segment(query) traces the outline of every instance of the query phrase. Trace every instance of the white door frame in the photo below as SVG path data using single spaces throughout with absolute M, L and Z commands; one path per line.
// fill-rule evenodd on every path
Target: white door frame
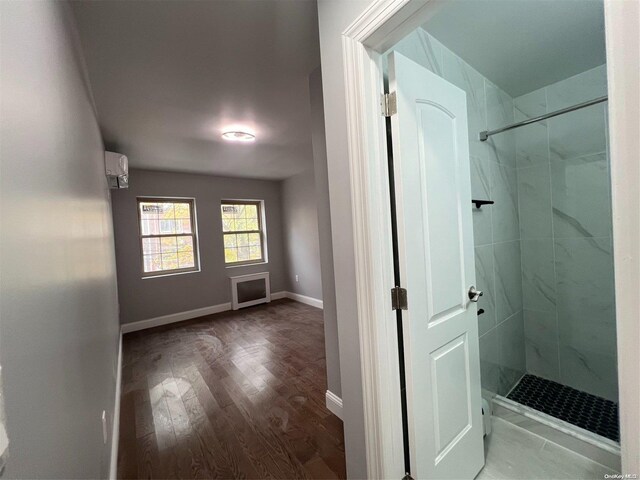
M 640 474 L 640 303 L 639 295 L 640 275 L 640 215 L 637 210 L 640 203 L 640 168 L 638 158 L 640 150 L 640 91 L 640 5 L 637 1 L 621 0 L 605 0 L 605 23 L 608 85 L 609 139 L 611 167 L 615 284 L 620 423 L 621 435 L 622 473 Z
M 376 0 L 344 31 L 342 37 L 347 117 L 358 317 L 368 478 L 401 478 L 404 474 L 398 352 L 395 316 L 391 309 L 390 290 L 393 284 L 388 179 L 384 121 L 380 111 L 383 75 L 380 55 L 432 16 L 446 0 Z M 638 263 L 640 256 L 639 237 L 638 198 L 637 135 L 631 135 L 633 124 L 621 124 L 632 121 L 633 113 L 621 108 L 635 97 L 628 91 L 634 83 L 615 78 L 615 72 L 629 72 L 640 67 L 635 45 L 636 58 L 628 59 L 634 53 L 623 45 L 630 39 L 621 34 L 607 34 L 608 72 L 611 78 L 609 92 L 611 157 L 614 198 L 614 225 L 619 373 L 621 421 L 630 425 L 621 432 L 623 473 L 639 473 L 637 433 L 640 427 L 638 357 L 639 336 Z M 629 23 L 629 35 L 640 22 L 636 11 L 635 20 L 629 20 L 627 9 L 633 14 L 633 3 L 620 0 L 605 0 L 606 29 L 615 31 L 623 20 Z M 626 57 L 617 52 L 621 49 L 626 51 Z M 631 338 L 620 338 L 628 331 Z M 637 128 L 637 91 L 635 115 Z

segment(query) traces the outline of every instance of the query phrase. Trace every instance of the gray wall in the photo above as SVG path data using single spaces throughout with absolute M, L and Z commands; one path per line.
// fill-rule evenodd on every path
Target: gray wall
M 111 438 L 103 445 L 100 417 L 104 408 L 112 420 L 119 331 L 111 213 L 104 171 L 103 146 L 83 68 L 82 59 L 71 14 L 65 2 L 2 2 L 0 6 L 2 71 L 0 149 L 2 174 L 0 199 L 2 220 L 0 266 L 2 281 L 0 292 L 1 358 L 10 452 L 4 478 L 106 478 L 108 471 Z
M 342 31 L 372 2 L 356 0 L 325 0 L 318 2 L 319 24 L 327 156 L 331 217 L 334 273 L 339 340 L 340 363 L 347 470 L 349 478 L 367 478 L 366 457 L 359 335 L 356 301 L 355 267 L 351 207 L 350 175 L 349 168 L 343 60 L 342 55 Z
M 272 181 L 219 177 L 207 175 L 162 172 L 131 169 L 129 189 L 116 191 L 112 196 L 120 304 L 120 323 L 127 323 L 219 304 L 230 302 L 230 286 L 228 277 L 265 271 L 270 271 L 271 292 L 286 290 L 288 286 L 285 268 L 282 227 L 280 182 Z M 141 272 L 140 248 L 136 198 L 140 196 L 195 197 L 196 203 L 199 251 L 201 272 L 142 279 Z M 265 203 L 268 255 L 268 264 L 233 267 L 225 267 L 224 260 L 220 205 L 221 199 L 263 199 Z
M 319 244 L 317 206 L 314 173 L 311 169 L 282 181 L 282 208 L 284 243 L 286 251 L 286 263 L 287 283 L 291 292 L 322 300 L 322 289 Z
M 613 268 L 611 198 L 606 131 L 606 104 L 599 104 L 516 130 L 521 235 L 522 239 L 522 273 L 527 372 L 532 373 L 614 401 L 618 399 L 617 390 L 616 331 Z M 606 64 L 516 98 L 515 104 L 517 120 L 534 117 L 607 94 Z
M 319 237 L 323 302 L 323 309 L 328 390 L 340 397 L 342 393 L 340 379 L 340 361 L 338 339 L 335 281 L 333 263 L 332 235 L 325 132 L 321 71 L 319 67 L 309 76 L 309 85 L 311 108 L 311 122 L 317 209 Z

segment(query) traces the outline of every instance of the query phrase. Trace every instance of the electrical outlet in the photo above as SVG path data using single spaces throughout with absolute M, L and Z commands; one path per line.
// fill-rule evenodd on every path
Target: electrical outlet
M 299 276 L 297 275 L 295 275 L 295 280 L 297 284 L 299 281 Z
M 107 423 L 106 412 L 104 409 L 102 412 L 101 420 L 102 424 L 103 442 L 106 446 L 107 443 L 108 437 Z

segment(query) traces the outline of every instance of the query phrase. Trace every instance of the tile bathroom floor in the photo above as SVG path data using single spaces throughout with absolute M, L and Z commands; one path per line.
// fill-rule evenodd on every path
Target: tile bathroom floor
M 597 479 L 603 479 L 605 474 L 616 473 L 609 468 L 571 451 L 510 423 L 500 418 L 493 417 L 492 421 L 493 431 L 485 440 L 485 466 L 475 480 L 510 480 L 525 479 L 529 480 L 576 479 L 586 480 Z

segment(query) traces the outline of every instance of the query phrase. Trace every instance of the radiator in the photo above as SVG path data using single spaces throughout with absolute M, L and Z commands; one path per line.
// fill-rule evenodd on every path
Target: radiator
M 268 272 L 259 273 L 230 277 L 231 285 L 232 307 L 233 310 L 258 304 L 270 302 L 270 281 Z

